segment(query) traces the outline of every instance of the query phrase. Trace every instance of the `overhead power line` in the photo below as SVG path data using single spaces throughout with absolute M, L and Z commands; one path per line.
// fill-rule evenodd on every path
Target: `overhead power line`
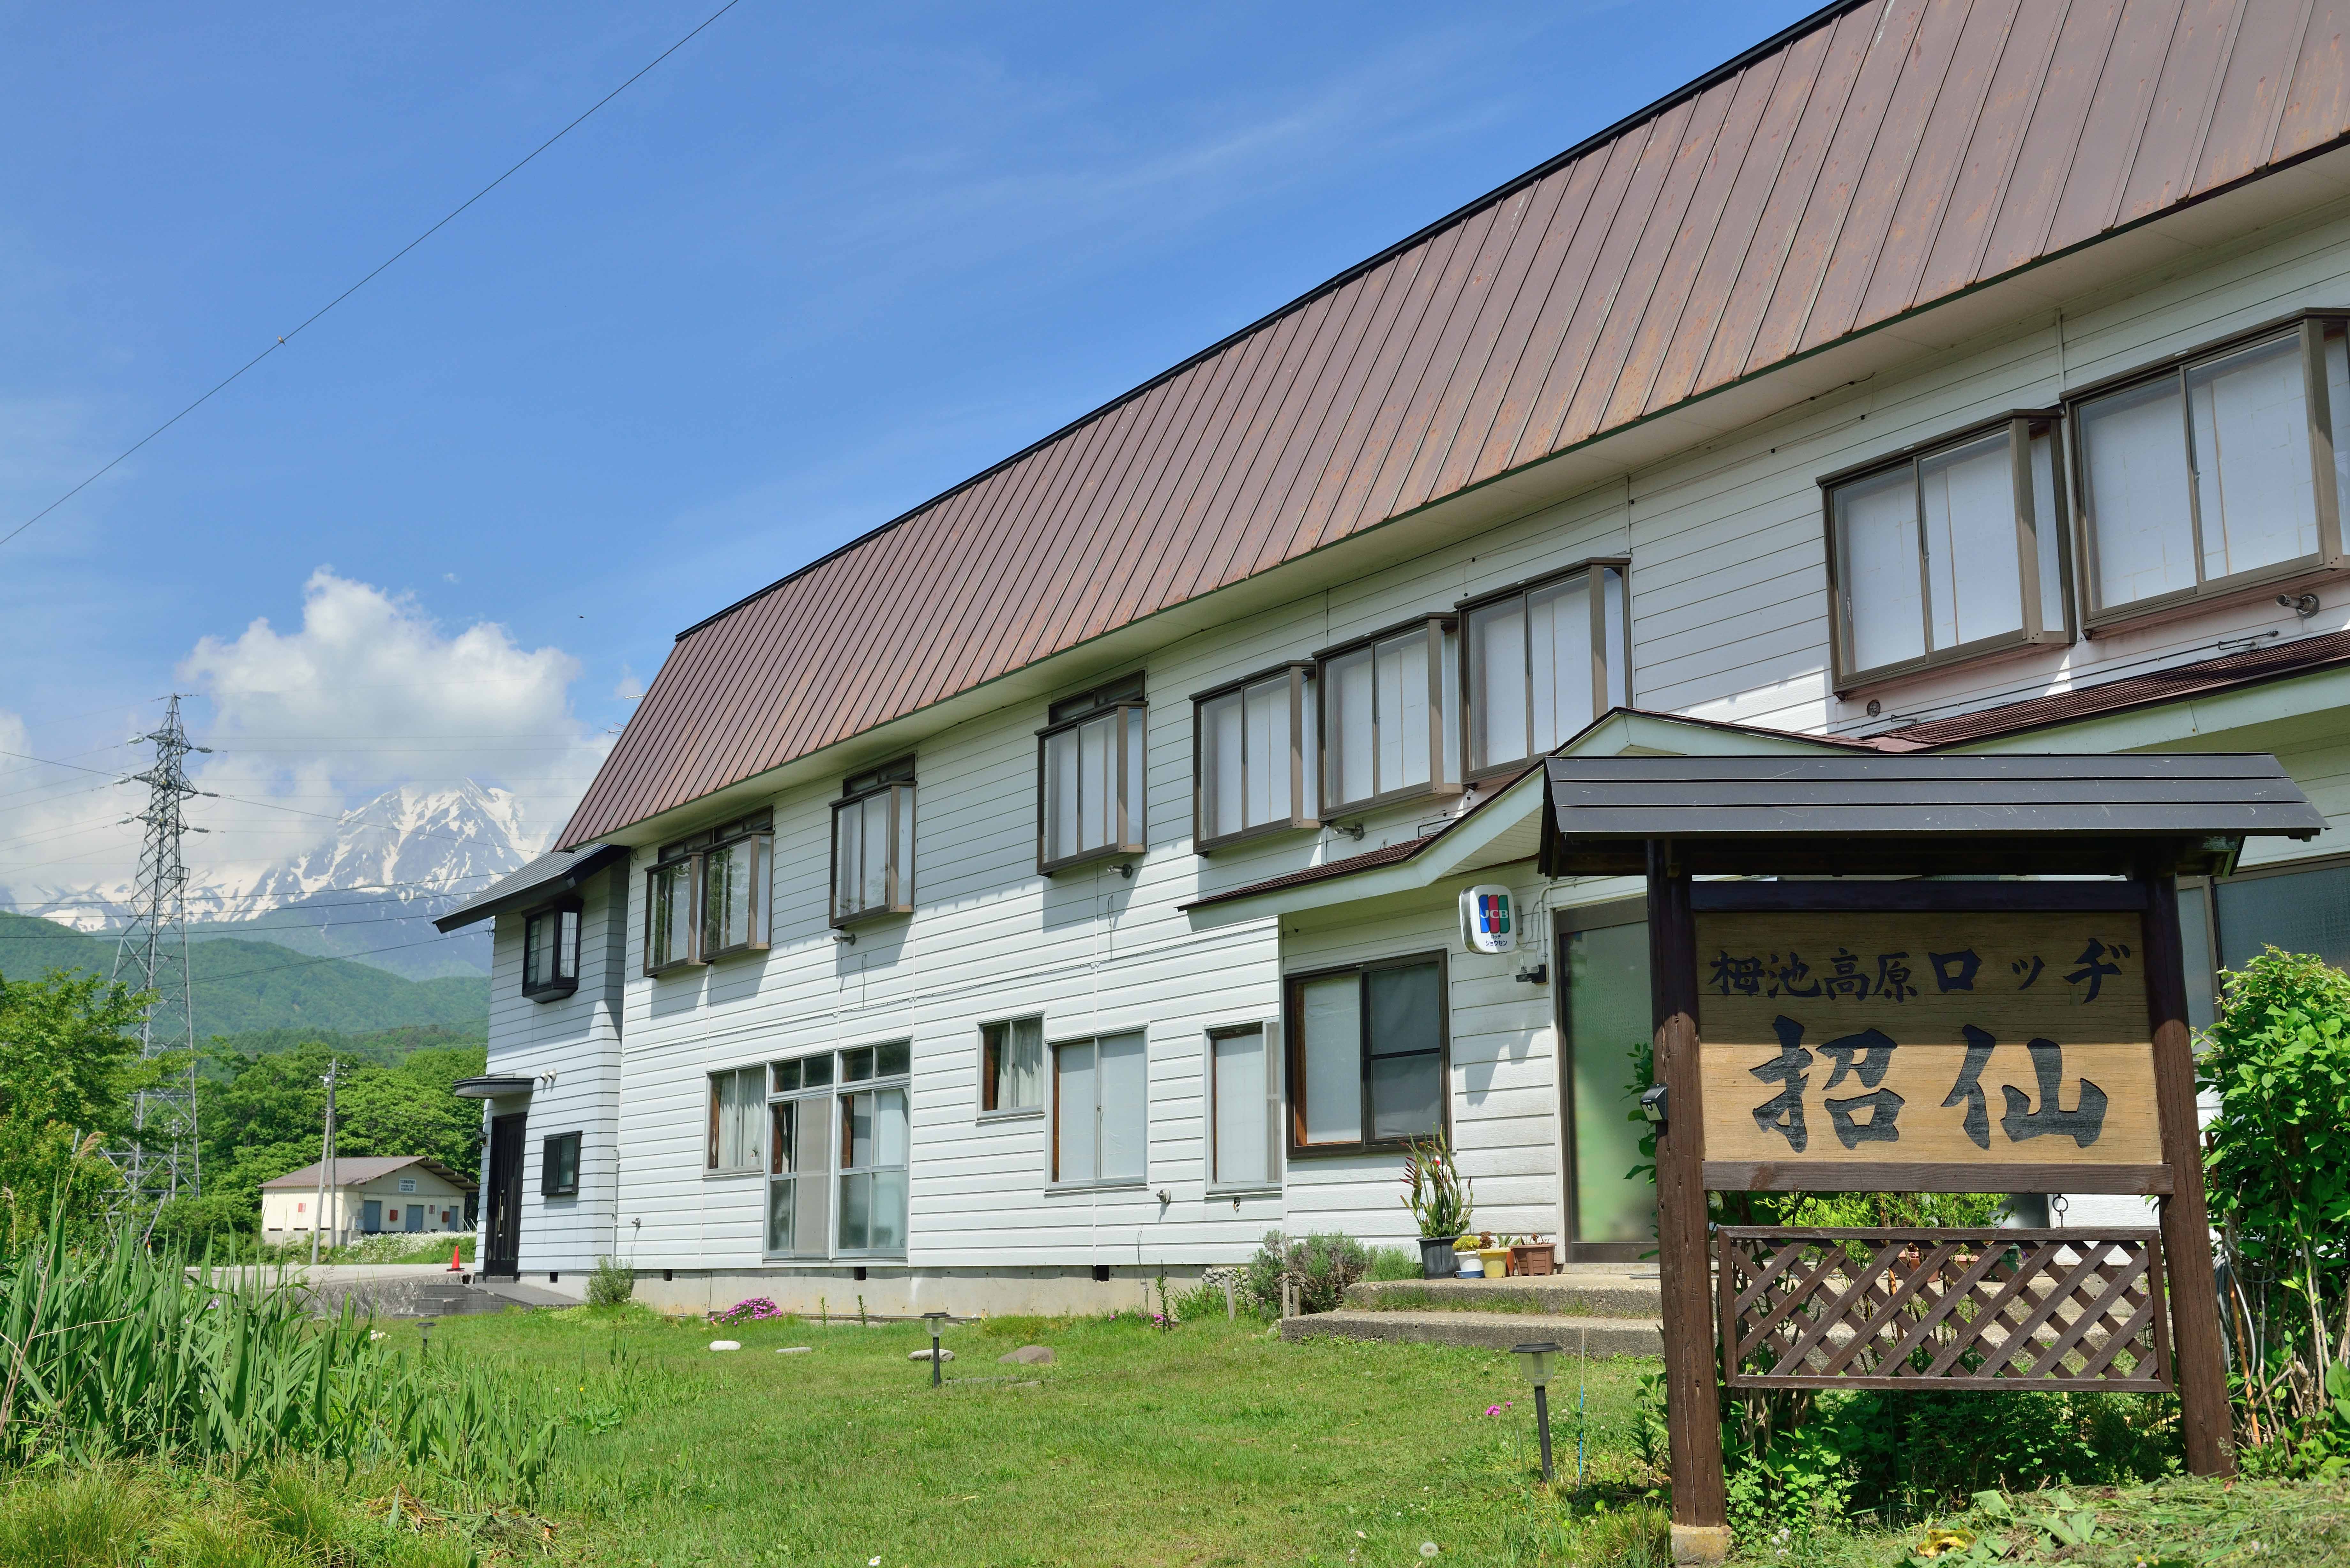
M 536 147 L 393 254 L 217 383 L 39 511 L 0 537 L 0 547 L 10 542 L 220 393 L 498 187 L 734 7 L 741 0 L 728 0 L 716 11 Z

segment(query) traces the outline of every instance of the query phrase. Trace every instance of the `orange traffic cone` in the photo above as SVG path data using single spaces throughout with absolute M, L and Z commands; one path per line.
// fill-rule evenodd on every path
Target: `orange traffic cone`
M 462 1272 L 461 1251 L 461 1245 L 452 1244 L 452 1261 L 447 1272 Z

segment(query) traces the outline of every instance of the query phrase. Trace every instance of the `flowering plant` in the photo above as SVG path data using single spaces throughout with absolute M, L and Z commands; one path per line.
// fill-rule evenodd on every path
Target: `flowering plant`
M 712 1322 L 724 1326 L 748 1321 L 758 1321 L 780 1318 L 786 1315 L 770 1298 L 754 1297 L 741 1301 L 723 1312 L 713 1312 L 711 1315 Z
M 1452 1150 L 1442 1132 L 1431 1138 L 1409 1142 L 1402 1180 L 1407 1189 L 1406 1203 L 1419 1226 L 1419 1234 L 1425 1239 L 1455 1237 L 1465 1230 L 1473 1209 L 1472 1195 L 1469 1182 L 1460 1175 Z

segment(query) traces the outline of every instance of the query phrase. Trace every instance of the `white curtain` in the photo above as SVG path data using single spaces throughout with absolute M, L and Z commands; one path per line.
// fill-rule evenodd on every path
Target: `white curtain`
M 1308 981 L 1300 985 L 1299 1007 L 1305 1102 L 1305 1141 L 1308 1143 L 1347 1143 L 1359 1140 L 1362 1135 L 1362 1064 L 1360 980 L 1349 973 Z
M 1211 1042 L 1213 1094 L 1214 1181 L 1227 1186 L 1267 1183 L 1271 1178 L 1271 1136 L 1264 1033 L 1261 1029 L 1214 1037 Z

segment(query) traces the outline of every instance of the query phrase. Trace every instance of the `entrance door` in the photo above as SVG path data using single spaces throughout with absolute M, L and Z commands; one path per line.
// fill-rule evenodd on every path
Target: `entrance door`
M 519 1278 L 519 1223 L 521 1204 L 525 1115 L 517 1114 L 492 1117 L 487 1200 L 489 1206 L 487 1248 L 483 1272 Z
M 1652 1177 L 1627 1175 L 1642 1159 L 1634 1078 L 1639 1058 L 1651 1045 L 1653 1024 L 1645 899 L 1630 899 L 1559 911 L 1554 950 L 1558 961 L 1555 991 L 1565 1066 L 1561 1077 L 1566 1165 L 1565 1256 L 1569 1261 L 1628 1262 L 1654 1252 L 1657 1192 Z
M 362 1215 L 361 1229 L 363 1233 L 372 1235 L 380 1233 L 382 1228 L 382 1218 L 383 1205 L 380 1199 L 365 1199 L 362 1204 Z

